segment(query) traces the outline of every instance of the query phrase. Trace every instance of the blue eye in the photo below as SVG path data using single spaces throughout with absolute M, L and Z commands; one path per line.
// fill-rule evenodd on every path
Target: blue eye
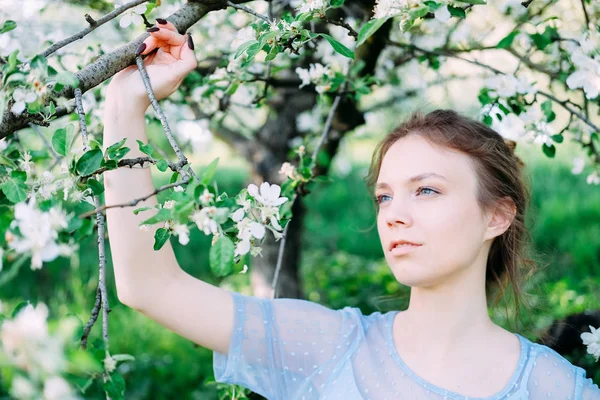
M 379 205 L 380 204 L 383 202 L 382 198 L 385 197 L 391 197 L 387 195 L 379 195 L 377 196 L 376 197 L 376 201 Z
M 429 191 L 436 194 L 438 194 L 440 193 L 430 188 L 426 187 L 419 187 L 417 190 L 418 193 L 423 193 L 423 191 Z

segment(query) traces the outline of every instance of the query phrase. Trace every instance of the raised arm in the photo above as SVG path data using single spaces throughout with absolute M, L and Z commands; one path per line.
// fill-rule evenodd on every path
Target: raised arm
M 211 350 L 226 353 L 229 346 L 233 323 L 233 303 L 230 293 L 193 277 L 182 270 L 178 264 L 169 241 L 158 251 L 153 251 L 154 232 L 159 226 L 152 226 L 148 232 L 140 232 L 139 223 L 148 216 L 134 215 L 132 207 L 106 209 L 108 231 L 118 296 L 121 302 L 139 311 L 171 330 Z M 147 143 L 144 114 L 150 103 L 146 94 L 137 66 L 131 66 L 116 74 L 108 88 L 104 113 L 104 147 L 126 138 L 131 152 L 127 155 L 132 157 L 145 156 L 138 149 L 137 140 Z M 175 91 L 185 76 L 196 67 L 197 63 L 189 36 L 179 34 L 172 23 L 157 25 L 160 29 L 145 40 L 146 47 L 142 54 L 146 54 L 159 47 L 158 51 L 144 60 L 157 100 L 166 97 Z M 121 168 L 105 173 L 105 200 L 107 205 L 123 203 L 149 195 L 154 189 L 149 169 Z M 156 205 L 158 200 L 154 196 L 135 207 Z

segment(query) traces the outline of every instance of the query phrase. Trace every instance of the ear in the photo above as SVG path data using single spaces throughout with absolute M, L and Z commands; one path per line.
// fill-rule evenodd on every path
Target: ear
M 511 225 L 516 215 L 516 206 L 510 197 L 504 197 L 498 201 L 496 206 L 489 220 L 486 231 L 486 238 L 490 239 L 502 235 Z

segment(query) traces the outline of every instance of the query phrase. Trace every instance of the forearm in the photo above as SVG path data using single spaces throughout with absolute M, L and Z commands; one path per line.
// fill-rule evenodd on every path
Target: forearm
M 150 216 L 151 211 L 134 215 L 132 211 L 136 208 L 144 206 L 154 207 L 157 203 L 156 196 L 152 197 L 132 207 L 122 207 L 110 208 L 106 210 L 107 221 L 117 292 L 120 300 L 128 305 L 134 307 L 152 296 L 155 286 L 181 271 L 177 263 L 172 247 L 168 241 L 159 251 L 153 251 L 154 232 L 159 225 L 152 227 L 146 232 L 140 232 L 139 224 Z M 127 137 L 126 146 L 132 149 L 126 157 L 131 158 L 146 156 L 139 151 L 137 140 L 147 143 L 147 136 L 145 130 L 144 111 L 139 107 L 123 105 L 113 97 L 107 96 L 104 114 L 104 148 Z M 107 205 L 123 204 L 135 199 L 147 196 L 155 190 L 149 168 L 121 168 L 104 173 L 105 199 Z

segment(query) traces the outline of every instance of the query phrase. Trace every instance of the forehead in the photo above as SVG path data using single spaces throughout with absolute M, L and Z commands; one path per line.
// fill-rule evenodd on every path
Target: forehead
M 388 150 L 383 158 L 378 178 L 378 183 L 386 183 L 390 185 L 408 183 L 409 179 L 419 176 L 428 177 L 457 185 L 475 182 L 475 174 L 470 157 L 463 153 L 450 149 L 437 147 L 431 144 L 425 139 L 417 135 L 410 135 L 395 142 Z M 446 178 L 445 180 L 434 175 L 431 173 L 440 175 Z

